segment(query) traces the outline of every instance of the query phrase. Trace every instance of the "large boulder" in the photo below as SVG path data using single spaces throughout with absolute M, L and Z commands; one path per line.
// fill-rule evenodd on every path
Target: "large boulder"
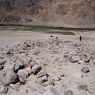
M 4 72 L 3 80 L 2 80 L 4 85 L 8 85 L 13 83 L 13 84 L 18 82 L 18 77 L 16 73 L 11 69 L 6 72 Z

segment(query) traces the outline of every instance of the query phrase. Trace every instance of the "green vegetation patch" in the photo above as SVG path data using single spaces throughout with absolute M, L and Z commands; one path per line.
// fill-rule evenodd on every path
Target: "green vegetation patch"
M 76 35 L 72 32 L 70 31 L 72 30 L 68 30 L 61 27 L 62 28 L 58 27 L 54 27 L 40 26 L 27 25 L 13 24 L 0 24 L 0 30 L 11 30 L 16 31 L 20 30 L 23 31 L 27 31 L 40 32 L 48 33 L 55 34 L 69 35 Z

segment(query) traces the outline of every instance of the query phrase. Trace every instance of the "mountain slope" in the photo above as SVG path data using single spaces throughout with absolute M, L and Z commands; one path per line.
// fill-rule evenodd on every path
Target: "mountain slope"
M 95 0 L 0 0 L 0 21 L 3 22 L 23 22 L 21 23 L 27 22 L 33 24 L 49 25 L 58 26 L 62 26 L 79 27 L 95 27 Z

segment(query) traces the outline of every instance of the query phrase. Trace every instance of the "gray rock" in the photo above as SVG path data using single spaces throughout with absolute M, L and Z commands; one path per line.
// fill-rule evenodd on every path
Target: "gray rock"
M 43 76 L 39 78 L 37 78 L 36 82 L 39 83 L 43 83 L 49 80 L 48 79 L 48 78 L 46 74 L 45 76 Z
M 73 94 L 72 90 L 66 90 L 60 95 L 73 95 Z
M 6 72 L 10 70 L 13 70 L 13 64 L 12 66 L 11 61 L 8 60 L 5 64 L 3 69 L 5 73 Z
M 32 67 L 32 71 L 34 75 L 38 75 L 36 74 L 41 71 L 42 67 L 38 65 L 35 65 Z
M 85 73 L 89 73 L 90 71 L 90 69 L 88 67 L 84 67 L 80 70 Z
M 80 61 L 79 57 L 77 56 L 71 56 L 69 60 L 70 60 L 70 62 L 74 63 Z
M 18 71 L 18 76 L 21 83 L 25 83 L 25 80 L 26 82 L 28 75 L 29 77 L 29 73 L 24 69 Z
M 59 94 L 55 88 L 51 86 L 47 86 L 46 92 L 42 95 L 59 95 Z
M 3 80 L 2 80 L 4 85 L 8 85 L 12 83 L 17 83 L 18 81 L 18 77 L 16 73 L 12 70 L 8 70 L 10 71 L 4 72 L 4 76 Z
M 3 85 L 0 85 L 0 94 L 7 93 L 8 91 L 8 87 Z
M 46 72 L 43 68 L 39 73 L 38 71 L 37 78 L 43 77 L 44 76 L 48 74 Z
M 32 43 L 30 40 L 26 40 L 24 43 L 27 47 L 31 47 Z
M 16 73 L 19 69 L 23 69 L 24 68 L 24 64 L 18 60 L 18 62 L 17 60 L 13 67 L 13 69 Z

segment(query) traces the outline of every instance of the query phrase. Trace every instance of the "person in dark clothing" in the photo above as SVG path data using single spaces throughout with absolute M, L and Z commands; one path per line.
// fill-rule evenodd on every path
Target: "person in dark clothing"
M 82 41 L 82 37 L 80 36 L 79 40 Z

